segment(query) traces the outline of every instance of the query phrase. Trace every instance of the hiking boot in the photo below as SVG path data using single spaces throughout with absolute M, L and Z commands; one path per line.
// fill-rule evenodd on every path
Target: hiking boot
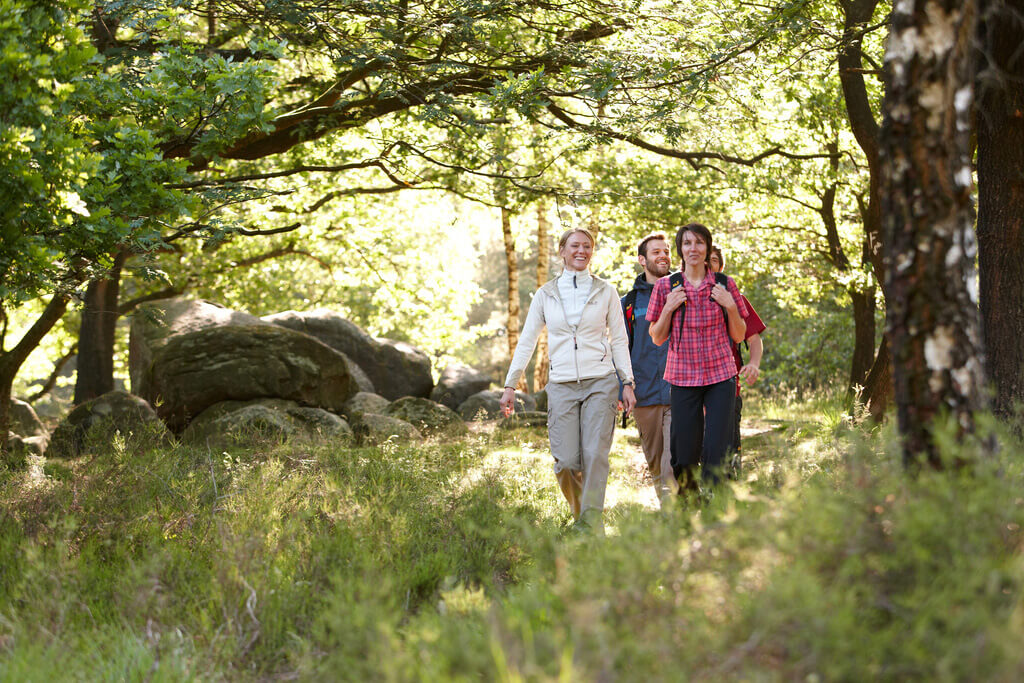
M 601 510 L 589 509 L 583 511 L 580 517 L 573 526 L 573 531 L 581 535 L 586 535 L 598 537 L 605 537 L 605 531 L 603 521 L 603 513 Z

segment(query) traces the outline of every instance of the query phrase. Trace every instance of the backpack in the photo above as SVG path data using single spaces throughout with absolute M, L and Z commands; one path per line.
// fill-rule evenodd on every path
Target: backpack
M 685 310 L 686 308 L 685 303 L 675 311 L 673 322 L 673 327 L 677 326 L 681 327 L 685 318 Z M 682 272 L 676 272 L 671 274 L 670 279 L 670 291 L 674 290 L 678 287 L 683 286 L 683 276 Z M 715 272 L 715 282 L 727 288 L 728 277 L 723 273 Z M 723 308 L 723 317 L 726 327 L 728 336 L 728 312 Z M 740 350 L 740 344 L 733 344 L 734 348 Z M 748 345 L 744 339 L 743 345 Z M 630 335 L 630 342 L 632 345 L 632 338 Z M 740 352 L 741 362 L 742 360 L 742 353 Z M 678 315 L 678 321 L 674 318 Z

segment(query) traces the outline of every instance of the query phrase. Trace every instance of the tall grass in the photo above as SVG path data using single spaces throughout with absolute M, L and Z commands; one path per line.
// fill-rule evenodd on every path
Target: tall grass
M 1024 521 L 1024 449 L 1004 435 L 1001 454 L 953 473 L 904 474 L 889 431 L 866 432 L 841 415 L 838 400 L 792 409 L 750 401 L 744 478 L 703 508 L 676 506 L 659 512 L 632 429 L 617 433 L 606 515 L 608 538 L 579 537 L 568 532 L 569 515 L 555 484 L 543 430 L 489 431 L 453 441 L 359 449 L 329 444 L 275 444 L 224 453 L 182 448 L 135 449 L 131 441 L 67 464 L 48 464 L 43 473 L 9 472 L 0 477 L 0 680 L 248 680 L 252 679 L 375 680 L 1015 680 L 1024 672 L 1021 544 Z

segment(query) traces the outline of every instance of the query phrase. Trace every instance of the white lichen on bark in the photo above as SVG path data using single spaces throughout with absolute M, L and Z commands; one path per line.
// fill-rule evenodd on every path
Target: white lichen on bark
M 935 328 L 934 333 L 925 340 L 924 347 L 924 353 L 926 365 L 932 371 L 950 370 L 953 360 L 953 351 L 955 347 L 955 342 L 952 326 L 940 325 Z

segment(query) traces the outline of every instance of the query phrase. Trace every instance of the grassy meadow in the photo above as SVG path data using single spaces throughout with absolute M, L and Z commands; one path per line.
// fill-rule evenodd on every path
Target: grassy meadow
M 273 444 L 231 452 L 141 448 L 129 437 L 75 461 L 33 462 L 27 470 L 0 473 L 0 681 L 334 680 L 643 681 L 1019 680 L 1024 674 L 1023 449 L 1004 434 L 998 457 L 946 473 L 904 474 L 889 426 L 873 431 L 853 424 L 835 399 L 777 403 L 750 395 L 746 406 L 744 475 L 705 507 L 658 507 L 633 427 L 617 431 L 606 509 L 607 538 L 577 536 L 556 485 L 543 428 L 504 432 L 484 424 L 465 437 L 363 449 L 341 444 Z

